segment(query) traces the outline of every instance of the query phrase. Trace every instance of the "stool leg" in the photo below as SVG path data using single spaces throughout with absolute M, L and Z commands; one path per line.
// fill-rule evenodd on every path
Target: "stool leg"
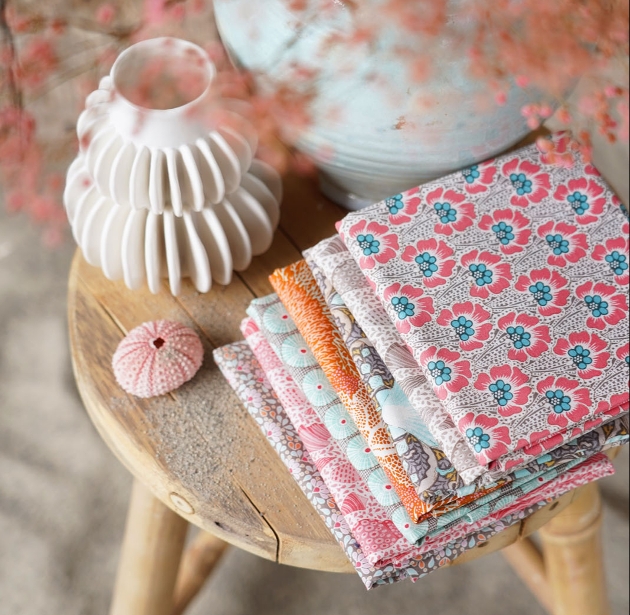
M 593 483 L 578 490 L 573 503 L 540 530 L 546 569 L 553 598 L 553 615 L 609 615 L 609 606 L 607 598 L 603 561 L 601 535 L 602 503 L 597 485 Z
M 202 588 L 210 575 L 222 557 L 229 545 L 218 538 L 206 532 L 201 531 L 187 549 L 182 560 L 174 594 L 174 605 L 171 615 L 182 615 L 186 609 Z
M 180 560 L 184 546 L 188 525 L 187 521 L 176 514 L 154 497 L 137 479 L 133 486 L 121 555 L 118 569 L 110 615 L 170 615 L 173 605 L 173 596 Z

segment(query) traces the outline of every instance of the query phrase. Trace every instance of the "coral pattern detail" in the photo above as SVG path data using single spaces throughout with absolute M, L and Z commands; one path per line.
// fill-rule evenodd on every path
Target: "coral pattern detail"
M 539 203 L 548 196 L 551 187 L 549 174 L 543 172 L 540 166 L 528 160 L 523 160 L 515 157 L 514 159 L 504 164 L 502 170 L 503 175 L 508 178 L 512 185 L 513 191 L 511 202 L 514 206 L 526 207 L 533 203 Z
M 199 336 L 191 329 L 178 322 L 161 320 L 144 323 L 131 331 L 120 343 L 112 359 L 112 367 L 118 384 L 127 392 L 141 398 L 149 398 L 165 394 L 178 388 L 193 378 L 202 365 L 204 352 Z
M 630 253 L 628 236 L 608 239 L 603 243 L 597 244 L 593 249 L 592 256 L 594 260 L 604 263 L 613 272 L 615 282 L 621 286 L 627 286 L 629 282 Z
M 453 257 L 453 250 L 446 245 L 442 240 L 431 239 L 417 242 L 416 246 L 408 246 L 403 252 L 401 257 L 403 261 L 416 263 L 422 275 L 422 280 L 425 285 L 431 288 L 445 284 L 452 274 L 456 263 Z
M 461 172 L 462 177 L 464 181 L 464 189 L 467 193 L 472 195 L 486 192 L 492 184 L 497 172 L 493 159 L 488 161 L 474 165 Z
M 583 302 L 590 314 L 586 321 L 587 327 L 602 330 L 608 327 L 616 325 L 627 318 L 628 310 L 628 303 L 627 294 L 620 293 L 614 286 L 599 282 L 588 281 L 576 288 L 576 296 Z
M 471 278 L 470 292 L 471 296 L 486 299 L 492 294 L 496 295 L 508 288 L 512 279 L 511 267 L 509 263 L 503 262 L 499 256 L 484 251 L 472 250 L 461 257 L 461 266 L 468 271 Z
M 491 314 L 479 304 L 468 301 L 463 303 L 457 303 L 453 306 L 452 310 L 448 308 L 443 309 L 437 319 L 437 323 L 444 327 L 449 327 L 458 338 L 460 348 L 465 351 L 471 351 L 480 349 L 489 338 L 493 326 L 490 320 Z
M 475 217 L 474 207 L 468 200 L 466 196 L 454 190 L 445 190 L 442 188 L 437 188 L 427 194 L 426 199 L 428 206 L 432 211 L 437 220 L 434 229 L 435 233 L 442 235 L 450 236 L 454 233 L 461 232 L 473 225 Z
M 551 339 L 549 327 L 541 323 L 538 317 L 523 313 L 519 314 L 512 312 L 498 319 L 498 326 L 506 335 L 509 339 L 510 349 L 508 353 L 508 358 L 513 361 L 525 362 L 530 357 L 535 358 L 540 356 L 548 350 Z
M 579 377 L 586 380 L 600 376 L 608 364 L 611 353 L 607 352 L 608 344 L 600 337 L 596 334 L 584 331 L 570 333 L 568 337 L 559 339 L 553 349 L 555 354 L 566 358 L 571 362 Z
M 520 413 L 529 401 L 532 390 L 528 385 L 529 377 L 518 368 L 507 365 L 492 368 L 489 374 L 483 373 L 478 376 L 474 385 L 476 389 L 482 391 L 497 404 L 497 410 L 500 415 L 506 417 Z
M 605 188 L 593 179 L 582 177 L 582 178 L 570 180 L 565 184 L 560 185 L 556 190 L 554 194 L 554 198 L 559 201 L 565 201 L 569 203 L 575 214 L 575 219 L 578 224 L 584 225 L 596 222 L 603 212 L 606 204 Z
M 545 269 L 531 271 L 528 275 L 524 275 L 519 277 L 515 285 L 515 289 L 522 292 L 528 292 L 535 303 L 537 309 L 541 316 L 551 316 L 560 314 L 562 310 L 567 304 L 570 292 L 566 287 L 568 286 L 568 280 L 555 270 Z
M 372 268 L 379 264 L 384 264 L 395 257 L 399 248 L 398 240 L 395 234 L 388 233 L 389 229 L 385 226 L 377 223 L 366 223 L 363 220 L 352 227 L 349 231 L 350 238 L 356 242 L 362 253 L 361 261 L 362 267 L 368 268 Z
M 578 232 L 578 228 L 564 222 L 559 222 L 549 221 L 538 228 L 538 236 L 545 240 L 550 251 L 547 261 L 550 266 L 564 267 L 571 263 L 576 263 L 586 255 L 589 247 L 586 234 Z
M 479 228 L 485 231 L 490 231 L 493 233 L 501 251 L 504 255 L 509 255 L 522 252 L 529 243 L 532 234 L 531 227 L 531 221 L 521 211 L 510 209 L 495 210 L 492 214 L 487 214 L 482 217 L 479 223 Z
M 394 225 L 408 223 L 417 212 L 422 200 L 418 196 L 419 189 L 415 189 L 407 192 L 405 195 L 401 194 L 394 195 L 386 200 L 386 205 L 389 210 L 389 222 Z

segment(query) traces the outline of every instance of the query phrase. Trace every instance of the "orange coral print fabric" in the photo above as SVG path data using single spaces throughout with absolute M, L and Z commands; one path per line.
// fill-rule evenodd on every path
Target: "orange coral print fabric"
M 430 513 L 431 507 L 420 499 L 402 464 L 385 424 L 362 382 L 354 362 L 333 321 L 320 290 L 305 261 L 300 262 L 276 271 L 269 277 L 273 286 L 345 407 L 352 416 L 364 438 L 368 443 L 411 518 L 416 522 L 423 520 Z

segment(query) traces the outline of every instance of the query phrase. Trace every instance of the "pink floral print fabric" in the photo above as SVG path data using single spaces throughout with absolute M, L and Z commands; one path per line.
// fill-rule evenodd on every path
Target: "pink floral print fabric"
M 458 173 L 348 216 L 340 225 L 341 236 L 431 385 L 479 464 L 498 474 L 527 463 L 541 443 L 561 444 L 588 430 L 602 418 L 606 421 L 628 411 L 628 364 L 619 358 L 628 339 L 628 242 L 622 231 L 627 221 L 616 198 L 594 168 L 578 161 L 571 169 L 547 165 L 535 145 L 484 165 L 484 172 L 494 167 L 493 181 L 482 184 L 478 167 Z M 413 198 L 415 214 L 403 222 L 397 218 L 398 203 Z M 480 192 L 470 193 L 470 185 L 477 185 Z

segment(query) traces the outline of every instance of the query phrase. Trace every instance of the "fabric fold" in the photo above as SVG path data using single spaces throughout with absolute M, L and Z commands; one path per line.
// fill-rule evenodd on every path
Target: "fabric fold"
M 327 249 L 325 245 L 319 244 L 303 254 L 318 284 L 339 332 L 354 362 L 364 385 L 382 419 L 382 423 L 390 434 L 405 468 L 420 497 L 430 506 L 436 506 L 431 511 L 435 517 L 438 510 L 464 506 L 498 488 L 498 483 L 484 488 L 476 484 L 472 489 L 464 487 L 454 467 L 435 441 L 430 431 L 411 406 L 409 400 L 391 374 L 357 321 L 317 262 L 318 257 Z M 392 431 L 397 429 L 401 433 L 399 441 Z
M 466 551 L 484 542 L 535 512 L 561 494 L 594 480 L 611 474 L 614 470 L 605 456 L 598 455 L 567 472 L 544 488 L 532 492 L 527 500 L 522 498 L 523 507 L 517 510 L 517 505 L 507 509 L 511 513 L 503 516 L 498 512 L 479 522 L 486 526 L 461 536 L 454 534 L 446 539 L 444 532 L 434 543 L 427 542 L 422 553 L 404 563 L 393 563 L 376 567 L 366 559 L 361 547 L 352 534 L 336 503 L 327 490 L 326 486 L 274 392 L 264 373 L 246 342 L 238 342 L 214 351 L 213 355 L 224 375 L 296 481 L 347 555 L 366 587 L 370 589 L 378 585 L 396 582 L 408 577 L 414 581 L 443 566 L 449 565 Z
M 337 394 L 344 408 L 349 412 L 371 450 L 377 458 L 386 478 L 382 483 L 382 489 L 395 491 L 413 522 L 420 520 L 430 512 L 430 508 L 418 495 L 405 469 L 388 432 L 362 382 L 349 352 L 337 330 L 317 284 L 306 262 L 301 261 L 283 269 L 277 270 L 270 276 L 271 283 Z

